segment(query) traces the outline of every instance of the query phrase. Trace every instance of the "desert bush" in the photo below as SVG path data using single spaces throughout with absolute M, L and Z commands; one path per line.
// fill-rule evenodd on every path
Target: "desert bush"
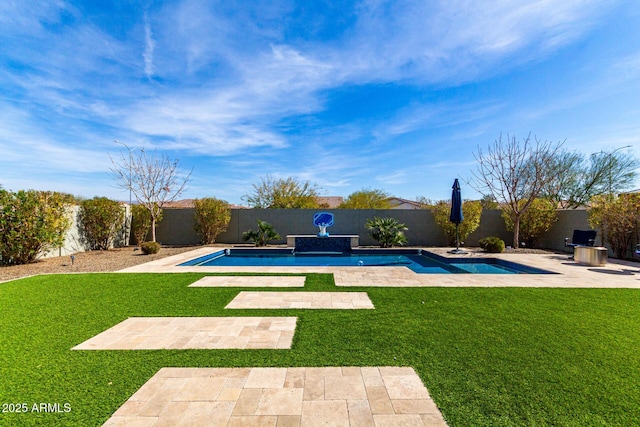
M 149 242 L 145 242 L 140 245 L 142 252 L 147 255 L 150 254 L 155 254 L 159 252 L 160 250 L 160 244 L 156 242 L 150 241 Z
M 523 212 L 520 218 L 520 228 L 519 233 L 520 239 L 524 241 L 528 247 L 536 247 L 540 237 L 551 228 L 558 218 L 556 204 L 548 199 L 538 198 L 533 200 L 528 209 Z M 513 215 L 504 209 L 501 213 L 508 231 L 514 231 L 514 226 Z
M 456 225 L 450 221 L 451 206 L 451 202 L 447 200 L 443 200 L 427 207 L 433 213 L 435 222 L 442 230 L 447 238 L 449 246 L 456 246 Z M 459 237 L 460 241 L 464 241 L 469 235 L 479 227 L 481 215 L 483 210 L 481 201 L 464 201 L 462 205 L 464 220 L 459 224 L 458 229 Z
M 317 201 L 318 191 L 318 186 L 307 181 L 301 181 L 294 177 L 280 178 L 276 178 L 269 175 L 261 178 L 261 184 L 253 184 L 253 192 L 242 197 L 253 208 L 305 209 L 314 209 L 320 207 Z
M 255 246 L 265 246 L 272 240 L 281 239 L 281 236 L 277 233 L 272 225 L 264 221 L 258 220 L 258 228 L 256 231 L 250 230 L 243 233 L 242 237 L 244 241 L 250 241 L 254 242 Z
M 0 190 L 0 265 L 15 265 L 33 262 L 41 252 L 61 247 L 64 242 L 65 235 L 72 223 L 70 208 L 74 198 L 67 194 L 53 192 L 32 190 L 13 192 L 5 190 Z
M 610 245 L 616 257 L 620 259 L 624 259 L 631 246 L 634 237 L 640 230 L 640 194 L 636 193 L 626 193 L 615 197 L 608 195 L 595 196 L 591 201 L 591 205 L 588 213 L 590 225 L 594 228 L 600 228 L 603 232 L 603 236 Z
M 228 202 L 214 198 L 204 198 L 194 200 L 195 209 L 194 214 L 194 226 L 195 230 L 200 236 L 203 244 L 210 244 L 215 243 L 217 236 L 226 230 L 231 218 L 231 211 Z
M 493 236 L 489 236 L 484 238 L 479 241 L 479 246 L 487 252 L 492 253 L 502 253 L 505 249 L 505 242 L 501 239 L 497 237 Z
M 95 197 L 92 199 L 84 200 L 80 203 L 79 220 L 82 236 L 89 249 L 94 250 L 106 250 L 113 246 L 116 236 L 123 228 L 125 216 L 125 211 L 123 206 L 119 202 L 103 197 Z
M 151 228 L 152 222 L 150 211 L 144 205 L 135 204 L 131 206 L 132 221 L 131 222 L 131 231 L 136 241 L 136 245 L 140 247 L 142 243 L 144 243 L 148 235 Z M 156 219 L 159 223 L 162 219 L 162 214 Z
M 369 230 L 369 234 L 376 240 L 377 240 L 382 248 L 389 248 L 395 246 L 401 246 L 406 244 L 407 240 L 404 231 L 409 229 L 395 218 L 384 218 L 374 217 L 373 221 L 368 218 L 364 226 Z
M 350 194 L 345 201 L 343 201 L 337 208 L 344 209 L 387 209 L 391 208 L 388 198 L 391 196 L 383 190 L 377 189 L 363 189 Z

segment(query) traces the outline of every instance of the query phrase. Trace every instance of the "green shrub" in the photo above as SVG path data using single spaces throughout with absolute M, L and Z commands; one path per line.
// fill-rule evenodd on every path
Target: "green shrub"
M 228 202 L 214 198 L 204 198 L 194 200 L 194 229 L 201 237 L 202 243 L 207 244 L 215 243 L 217 236 L 226 230 L 231 218 L 231 211 Z
M 382 248 L 386 248 L 405 245 L 407 241 L 404 231 L 408 230 L 405 224 L 399 223 L 397 219 L 393 218 L 384 218 L 374 217 L 373 220 L 367 218 L 365 225 L 372 237 L 377 240 Z
M 151 242 L 145 242 L 140 245 L 142 252 L 147 255 L 151 254 L 155 254 L 159 252 L 160 250 L 160 245 L 159 243 L 150 241 Z
M 385 191 L 377 189 L 362 189 L 364 190 L 357 191 L 349 195 L 346 200 L 341 203 L 337 208 L 344 209 L 390 209 L 391 205 L 388 200 L 390 196 Z
M 65 235 L 72 223 L 70 212 L 70 206 L 73 201 L 73 197 L 62 193 L 32 190 L 13 192 L 5 190 L 0 190 L 0 265 L 15 265 L 33 262 L 41 252 L 61 247 L 64 243 Z
M 132 217 L 131 224 L 131 231 L 135 238 L 137 246 L 140 246 L 145 241 L 151 227 L 151 215 L 149 210 L 143 205 L 135 204 L 131 206 L 131 213 Z M 161 215 L 158 221 L 162 219 Z
M 79 220 L 82 236 L 89 249 L 94 250 L 106 250 L 112 247 L 117 235 L 123 228 L 125 216 L 125 211 L 123 207 L 119 202 L 103 197 L 94 197 L 93 199 L 85 200 L 80 203 Z
M 609 195 L 596 196 L 592 198 L 588 212 L 589 224 L 594 228 L 600 228 L 603 242 L 608 242 L 616 257 L 623 260 L 630 252 L 634 236 L 637 238 L 640 227 L 640 194 L 636 193 L 627 193 L 616 196 Z
M 492 253 L 502 253 L 505 249 L 505 242 L 500 238 L 493 236 L 489 236 L 491 237 L 486 237 L 480 240 L 479 243 L 480 247 L 487 252 Z
M 541 236 L 548 231 L 558 218 L 556 204 L 547 199 L 536 198 L 522 214 L 520 218 L 519 229 L 519 234 L 520 240 L 524 241 L 528 247 L 536 247 Z M 502 214 L 507 230 L 514 231 L 514 218 L 506 210 L 502 210 Z M 522 200 L 520 205 L 525 204 Z
M 465 200 L 462 205 L 462 209 L 464 220 L 458 225 L 458 232 L 459 240 L 464 241 L 474 231 L 479 227 L 481 217 L 483 209 L 481 201 L 473 201 Z M 427 207 L 433 214 L 435 222 L 441 229 L 444 233 L 450 246 L 456 246 L 456 225 L 450 221 L 451 203 L 449 200 L 443 200 Z
M 272 240 L 281 239 L 281 236 L 277 233 L 272 225 L 264 221 L 258 220 L 258 230 L 255 231 L 251 230 L 243 233 L 242 237 L 244 241 L 253 241 L 256 246 L 265 246 Z

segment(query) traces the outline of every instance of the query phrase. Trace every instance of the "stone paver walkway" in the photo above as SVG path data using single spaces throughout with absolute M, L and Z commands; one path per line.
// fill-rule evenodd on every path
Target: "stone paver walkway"
M 296 317 L 136 317 L 128 319 L 76 346 L 71 350 L 119 350 L 176 349 L 290 349 L 297 321 Z
M 414 370 L 409 367 L 337 367 L 303 368 L 162 368 L 114 413 L 104 426 L 242 426 L 366 426 L 447 426 L 441 414 Z
M 413 426 L 446 426 L 443 418 L 412 368 L 334 368 L 163 368 L 114 414 L 106 425 L 152 425 L 291 426 L 333 425 L 338 426 Z M 418 274 L 404 267 L 181 267 L 177 264 L 211 253 L 211 248 L 202 248 L 190 252 L 122 270 L 122 272 L 172 272 L 278 274 L 288 273 L 295 274 L 318 273 L 332 274 L 338 287 L 415 287 L 432 286 L 455 287 L 535 287 L 570 288 L 640 288 L 640 266 L 636 263 L 611 259 L 605 266 L 595 267 L 577 264 L 565 254 L 493 254 L 471 253 L 462 258 L 498 258 L 544 269 L 557 274 L 538 275 L 476 274 L 457 275 L 445 274 Z M 332 306 L 314 307 L 313 292 L 242 292 L 226 308 L 345 308 Z M 214 280 L 218 283 L 241 283 L 236 286 L 254 286 L 258 279 L 252 277 L 249 281 L 227 278 Z M 444 257 L 455 257 L 447 252 L 448 248 L 428 248 Z M 280 287 L 286 281 L 266 277 L 261 285 L 275 279 Z M 339 297 L 354 297 L 351 292 L 339 292 Z M 297 301 L 286 300 L 286 294 L 293 294 Z
M 293 309 L 297 308 L 306 309 L 375 309 L 366 292 L 258 292 L 242 291 L 224 308 L 231 309 Z
M 191 287 L 304 287 L 305 280 L 305 276 L 206 276 L 188 286 Z

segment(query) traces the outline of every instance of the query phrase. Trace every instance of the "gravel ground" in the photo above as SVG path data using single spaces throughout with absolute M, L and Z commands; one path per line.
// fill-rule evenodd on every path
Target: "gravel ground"
M 0 266 L 0 282 L 40 274 L 65 273 L 106 272 L 111 272 L 196 249 L 202 246 L 187 246 L 175 247 L 163 246 L 159 253 L 154 255 L 145 255 L 131 247 L 114 249 L 106 251 L 93 251 L 77 253 L 72 266 L 70 256 L 48 258 L 29 264 L 14 266 Z M 510 249 L 504 253 L 550 253 L 549 251 L 530 249 Z M 478 248 L 463 248 L 473 256 L 482 256 L 482 251 Z M 450 248 L 432 248 L 436 252 L 445 252 Z M 213 247 L 228 245 L 209 245 Z
M 106 251 L 96 251 L 82 252 L 75 254 L 75 259 L 72 266 L 70 256 L 56 257 L 39 260 L 30 264 L 11 266 L 0 266 L 0 282 L 39 274 L 93 272 L 111 272 L 115 271 L 195 249 L 202 246 L 167 247 L 163 246 L 157 255 L 144 255 L 140 250 L 136 250 L 132 247 L 114 249 Z

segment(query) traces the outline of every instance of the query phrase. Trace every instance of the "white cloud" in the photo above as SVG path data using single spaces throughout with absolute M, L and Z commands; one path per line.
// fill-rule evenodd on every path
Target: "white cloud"
M 43 32 L 44 30 L 42 23 L 59 23 L 62 13 L 73 12 L 73 8 L 61 0 L 50 0 L 52 1 L 41 2 L 36 6 L 32 2 L 26 1 L 6 1 L 0 2 L 0 23 L 7 34 L 26 33 L 30 34 Z
M 376 176 L 376 181 L 384 185 L 394 185 L 406 183 L 409 178 L 406 171 L 396 171 L 389 173 L 383 174 Z
M 636 53 L 630 54 L 612 63 L 605 76 L 607 82 L 625 90 L 627 90 L 631 87 L 635 88 L 640 87 L 640 53 Z
M 21 177 L 27 179 L 35 179 L 39 176 L 46 175 L 54 177 L 71 173 L 88 174 L 108 172 L 110 164 L 107 151 L 108 147 L 103 144 L 104 139 L 94 131 L 75 125 L 70 129 L 64 129 L 64 123 L 59 130 L 53 114 L 51 118 L 44 119 L 17 107 L 0 102 L 0 164 L 0 170 L 3 176 Z
M 155 45 L 155 41 L 153 40 L 151 26 L 147 12 L 145 12 L 144 17 L 145 46 L 143 57 L 145 66 L 144 67 L 145 73 L 149 79 L 153 76 L 154 72 L 153 56 Z
M 367 1 L 361 9 L 353 37 L 345 42 L 346 51 L 335 54 L 335 61 L 343 63 L 351 78 L 363 81 L 409 79 L 430 82 L 457 82 L 505 71 L 527 61 L 544 56 L 569 43 L 590 29 L 594 21 L 600 19 L 610 2 L 571 0 L 560 2 L 545 0 L 524 3 L 516 0 L 504 0 L 489 2 L 479 2 L 471 0 L 454 0 L 440 3 L 404 1 Z
M 466 137 L 481 135 L 487 128 L 487 122 L 497 115 L 505 106 L 504 101 L 488 101 L 469 103 L 464 103 L 457 99 L 451 99 L 437 104 L 419 103 L 414 103 L 396 111 L 393 117 L 378 123 L 372 130 L 372 134 L 376 140 L 385 141 L 391 141 L 395 138 L 423 130 L 427 127 L 431 129 L 444 128 L 457 128 L 457 138 L 462 138 L 466 134 L 462 130 L 462 125 L 473 125 L 476 129 Z
M 431 81 L 471 78 L 499 60 L 525 50 L 535 52 L 524 56 L 538 55 L 550 47 L 569 42 L 583 28 L 574 24 L 579 21 L 589 22 L 588 13 L 598 9 L 598 3 L 565 2 L 561 5 L 540 1 L 526 6 L 510 2 L 479 6 L 472 2 L 448 2 L 436 8 L 413 2 L 366 2 L 360 10 L 357 24 L 349 33 L 352 37 L 330 45 L 312 41 L 298 47 L 277 42 L 279 33 L 266 34 L 254 21 L 242 26 L 198 2 L 186 1 L 164 8 L 153 20 L 160 23 L 158 41 L 152 36 L 149 15 L 144 16 L 145 44 L 144 71 L 149 78 L 155 71 L 161 77 L 172 77 L 179 73 L 181 56 L 186 54 L 185 66 L 192 74 L 222 60 L 221 67 L 230 66 L 225 73 L 229 78 L 223 83 L 216 80 L 216 74 L 208 81 L 196 76 L 182 76 L 182 84 L 171 90 L 168 86 L 157 86 L 152 97 L 140 97 L 129 106 L 123 105 L 118 113 L 94 102 L 88 106 L 91 114 L 107 115 L 113 124 L 147 137 L 161 137 L 169 148 L 181 148 L 200 153 L 230 154 L 251 147 L 267 146 L 281 148 L 289 145 L 286 137 L 277 130 L 284 118 L 316 113 L 325 109 L 322 91 L 348 84 L 361 84 L 373 80 L 417 79 Z M 409 114 L 400 114 L 391 122 L 377 127 L 374 133 L 379 139 L 390 138 L 419 129 L 439 111 L 431 111 L 432 107 L 417 107 Z M 243 30 L 242 39 L 260 39 L 262 44 L 242 46 L 232 39 Z M 102 41 L 103 36 L 85 27 L 89 40 Z M 122 83 L 114 92 L 122 94 L 137 90 Z M 121 52 L 118 57 L 129 58 Z M 76 105 L 78 111 L 85 105 Z
M 420 105 L 414 104 L 398 111 L 395 116 L 386 121 L 379 123 L 373 130 L 373 136 L 379 140 L 387 140 L 391 138 L 413 132 L 419 129 L 423 129 L 438 113 L 438 109 L 424 104 Z
M 378 165 L 391 161 L 388 156 L 399 138 L 424 130 L 458 126 L 456 138 L 471 139 L 490 129 L 488 123 L 505 105 L 493 100 L 469 103 L 461 99 L 415 100 L 386 114 L 383 119 L 335 120 L 324 117 L 332 89 L 356 90 L 364 85 L 393 83 L 403 87 L 445 88 L 506 73 L 527 62 L 541 60 L 581 37 L 602 19 L 614 2 L 590 0 L 538 1 L 497 0 L 491 3 L 468 0 L 433 2 L 402 0 L 364 0 L 354 9 L 344 10 L 345 22 L 329 40 L 315 38 L 331 20 L 316 19 L 311 30 L 292 40 L 288 35 L 295 5 L 285 1 L 263 2 L 240 7 L 223 2 L 209 4 L 196 0 L 180 0 L 150 6 L 147 11 L 122 22 L 118 33 L 63 1 L 51 1 L 37 7 L 31 2 L 0 2 L 0 57 L 21 67 L 0 69 L 0 86 L 7 88 L 0 121 L 0 144 L 4 162 L 24 163 L 35 169 L 79 171 L 85 173 L 104 171 L 108 164 L 103 147 L 115 138 L 137 146 L 179 151 L 202 157 L 241 155 L 243 163 L 236 169 L 269 171 L 271 167 L 286 175 L 299 176 L 333 189 L 366 183 L 362 177 L 377 175 Z M 586 102 L 581 94 L 553 103 L 551 111 L 535 107 L 513 116 L 532 120 Z M 618 64 L 619 76 L 632 83 L 639 60 L 635 55 Z M 380 182 L 391 185 L 415 179 L 411 172 L 379 175 Z M 422 144 L 417 140 L 406 143 L 405 148 Z M 425 168 L 441 167 L 427 162 Z

